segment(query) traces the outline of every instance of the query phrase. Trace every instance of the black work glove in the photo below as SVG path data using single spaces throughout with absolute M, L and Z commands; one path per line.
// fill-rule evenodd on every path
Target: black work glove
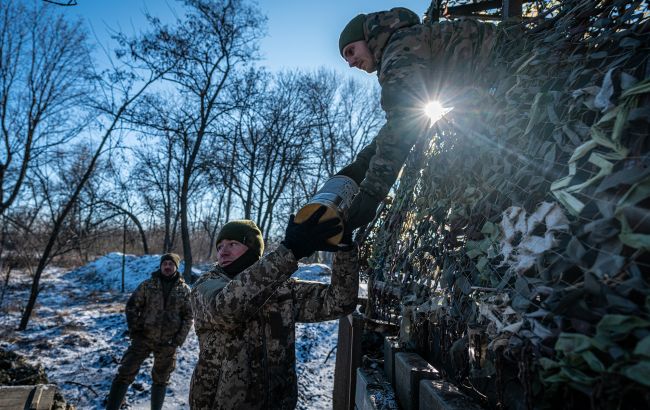
M 127 332 L 128 336 L 131 340 L 144 337 L 143 336 L 143 333 L 141 329 L 132 329 L 134 330 L 128 329 Z
M 335 245 L 328 244 L 327 240 L 342 231 L 340 224 L 341 222 L 339 218 L 335 218 L 319 223 L 319 219 L 326 211 L 326 206 L 321 206 L 318 210 L 311 215 L 307 220 L 299 224 L 294 222 L 294 215 L 291 215 L 285 232 L 285 237 L 282 244 L 292 251 L 297 260 L 310 255 L 317 250 L 334 252 L 339 248 Z
M 382 202 L 383 198 L 377 198 L 369 194 L 364 190 L 362 189 L 354 198 L 349 210 L 348 215 L 347 225 L 351 231 L 366 225 L 372 221 L 375 215 L 378 205 Z
M 338 246 L 338 251 L 351 251 L 354 247 L 353 234 L 353 230 L 348 222 L 344 222 L 344 228 L 341 240 Z
M 176 348 L 177 346 L 172 340 L 168 340 L 168 341 L 158 343 L 158 346 L 161 348 L 165 348 L 172 347 Z

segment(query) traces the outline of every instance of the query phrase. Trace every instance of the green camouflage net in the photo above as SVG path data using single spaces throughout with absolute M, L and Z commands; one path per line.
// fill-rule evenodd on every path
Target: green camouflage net
M 523 22 L 502 23 L 496 30 L 496 40 L 490 63 L 464 95 L 465 107 L 457 107 L 431 129 L 431 138 L 419 141 L 405 164 L 391 204 L 386 206 L 365 244 L 369 276 L 369 297 L 366 316 L 400 324 L 400 338 L 476 398 L 491 407 L 522 408 L 650 408 L 650 141 L 650 27 L 647 1 L 590 1 L 548 2 L 543 16 Z M 460 84 L 443 84 L 439 88 L 459 88 Z

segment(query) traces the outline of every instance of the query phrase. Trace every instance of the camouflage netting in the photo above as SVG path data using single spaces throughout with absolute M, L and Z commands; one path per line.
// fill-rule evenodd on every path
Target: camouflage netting
M 611 408 L 650 408 L 650 138 L 650 27 L 647 1 L 603 0 L 549 2 L 543 16 L 523 23 L 501 23 L 490 64 L 476 79 L 466 106 L 458 106 L 431 130 L 432 138 L 420 141 L 406 163 L 392 203 L 386 207 L 366 242 L 370 288 L 367 316 L 400 324 L 400 338 L 473 396 L 491 407 L 522 408 L 572 407 Z M 460 86 L 442 83 L 443 90 Z

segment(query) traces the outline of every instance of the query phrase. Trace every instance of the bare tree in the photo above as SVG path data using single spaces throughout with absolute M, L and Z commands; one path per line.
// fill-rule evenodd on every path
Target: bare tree
M 302 79 L 302 88 L 304 101 L 311 118 L 311 129 L 314 144 L 311 159 L 311 169 L 308 171 L 312 177 L 310 186 L 315 189 L 321 186 L 322 182 L 352 160 L 356 155 L 370 140 L 378 130 L 383 121 L 383 114 L 379 105 L 378 87 L 370 87 L 350 78 L 343 82 L 337 80 L 338 76 L 335 72 L 322 69 L 315 72 L 304 75 Z M 307 192 L 311 195 L 315 192 Z
M 175 86 L 183 101 L 180 109 L 175 111 L 173 120 L 176 124 L 170 129 L 183 141 L 184 155 L 182 162 L 183 173 L 181 182 L 180 203 L 181 234 L 185 264 L 184 277 L 190 281 L 193 261 L 190 240 L 190 225 L 188 219 L 191 183 L 197 169 L 197 161 L 204 139 L 219 118 L 225 113 L 233 109 L 233 103 L 228 94 L 229 82 L 238 66 L 254 59 L 257 51 L 257 41 L 263 33 L 261 27 L 263 20 L 257 10 L 243 0 L 187 0 L 186 4 L 187 10 L 185 17 L 173 27 L 164 26 L 157 19 L 149 18 L 154 30 L 143 40 L 131 43 L 135 56 L 153 66 L 161 64 L 171 58 L 177 58 L 183 62 L 163 77 Z
M 87 157 L 82 159 L 79 169 L 74 171 L 76 181 L 71 186 L 69 195 L 61 202 L 60 206 L 50 206 L 53 222 L 45 245 L 38 262 L 34 275 L 29 299 L 22 316 L 18 330 L 25 330 L 27 326 L 40 290 L 40 278 L 46 266 L 51 260 L 52 252 L 56 245 L 58 237 L 64 227 L 68 217 L 75 206 L 84 187 L 93 174 L 101 156 L 111 148 L 110 142 L 116 130 L 119 130 L 122 119 L 126 112 L 144 93 L 152 84 L 159 80 L 162 76 L 175 67 L 177 60 L 170 59 L 153 71 L 149 70 L 146 78 L 139 76 L 137 68 L 126 62 L 127 69 L 115 68 L 106 72 L 104 76 L 86 77 L 96 79 L 96 87 L 94 93 L 90 93 L 85 106 L 92 110 L 97 116 L 97 127 L 102 131 L 96 143 L 87 153 Z M 83 44 L 85 51 L 87 46 Z
M 29 3 L 8 0 L 0 3 L 0 131 L 2 138 L 0 149 L 0 215 L 4 214 L 19 196 L 29 169 L 37 159 L 69 140 L 77 134 L 79 124 L 69 121 L 88 91 L 86 78 L 90 71 L 86 42 L 87 37 L 79 22 L 72 23 L 55 13 L 52 6 L 45 6 L 35 2 Z
M 134 149 L 136 163 L 131 173 L 131 178 L 146 206 L 152 214 L 161 218 L 164 231 L 163 242 L 161 248 L 162 252 L 171 252 L 174 248 L 176 235 L 180 212 L 180 205 L 181 165 L 177 155 L 178 147 L 175 134 L 169 130 L 163 130 L 155 135 L 146 137 L 146 142 Z M 148 109 L 143 112 L 146 118 L 155 122 L 157 128 L 166 127 L 167 118 L 162 118 Z M 153 126 L 147 125 L 141 121 L 137 120 L 139 125 L 153 130 Z M 160 113 L 168 112 L 165 110 L 155 112 Z

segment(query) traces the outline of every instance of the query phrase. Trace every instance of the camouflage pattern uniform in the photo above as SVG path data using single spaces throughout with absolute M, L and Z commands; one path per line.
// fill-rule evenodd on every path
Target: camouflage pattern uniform
M 297 385 L 295 369 L 295 322 L 315 322 L 335 319 L 350 313 L 355 309 L 358 290 L 358 268 L 357 249 L 337 253 L 334 261 L 331 285 L 290 279 L 298 264 L 292 252 L 281 244 L 277 249 L 231 279 L 219 266 L 203 275 L 193 286 L 191 298 L 200 349 L 199 359 L 193 374 L 190 392 L 190 408 L 195 409 L 293 409 L 297 401 Z
M 176 349 L 184 342 L 193 322 L 190 301 L 190 289 L 185 283 L 180 274 L 176 272 L 177 278 L 173 284 L 166 299 L 164 297 L 163 287 L 160 270 L 152 273 L 152 277 L 142 282 L 136 289 L 127 302 L 126 309 L 127 324 L 132 341 L 124 356 L 118 369 L 115 381 L 119 383 L 129 384 L 133 382 L 143 361 L 153 352 L 154 362 L 152 373 L 152 380 L 154 384 L 167 384 L 171 373 L 175 369 Z
M 405 8 L 396 8 L 367 15 L 364 24 L 364 36 L 377 64 L 378 81 L 381 87 L 381 104 L 386 116 L 386 122 L 372 142 L 360 152 L 354 162 L 338 172 L 354 179 L 359 183 L 361 193 L 350 211 L 350 215 L 363 197 L 373 199 L 376 206 L 387 195 L 411 149 L 420 136 L 428 134 L 429 119 L 423 115 L 425 106 L 429 101 L 440 100 L 451 106 L 468 108 L 466 102 L 472 94 L 469 89 L 476 84 L 476 78 L 490 61 L 489 57 L 495 40 L 495 26 L 470 19 L 465 19 L 429 24 L 420 24 L 417 15 Z

